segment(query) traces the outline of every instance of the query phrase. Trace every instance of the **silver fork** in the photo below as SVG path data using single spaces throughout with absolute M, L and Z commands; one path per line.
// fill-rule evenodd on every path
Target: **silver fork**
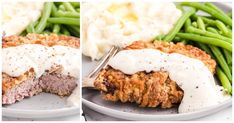
M 82 88 L 92 88 L 94 87 L 94 83 L 93 83 L 97 77 L 98 73 L 103 69 L 106 68 L 107 64 L 111 57 L 112 58 L 119 50 L 119 48 L 115 46 L 113 46 L 108 52 L 108 53 L 104 55 L 100 62 L 98 63 L 97 67 L 88 74 L 88 76 L 83 78 L 82 81 Z

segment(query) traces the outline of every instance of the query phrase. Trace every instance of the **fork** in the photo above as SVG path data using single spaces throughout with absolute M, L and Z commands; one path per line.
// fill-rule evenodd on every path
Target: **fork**
M 96 68 L 89 73 L 88 76 L 84 77 L 82 80 L 82 88 L 94 88 L 94 83 L 93 83 L 97 77 L 99 72 L 107 66 L 108 62 L 110 59 L 111 58 L 119 51 L 119 48 L 115 46 L 112 46 L 110 50 L 109 50 L 107 54 L 106 53 L 98 64 Z

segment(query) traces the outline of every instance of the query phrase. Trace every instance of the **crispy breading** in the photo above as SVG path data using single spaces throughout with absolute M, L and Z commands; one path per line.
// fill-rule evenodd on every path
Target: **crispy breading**
M 33 69 L 30 69 L 30 70 L 26 72 L 22 75 L 18 77 L 12 77 L 5 73 L 2 73 L 2 95 L 4 95 L 6 91 L 19 84 L 24 81 L 28 80 L 29 78 L 33 78 L 35 74 Z
M 24 44 L 40 44 L 46 46 L 50 46 L 59 45 L 72 47 L 77 48 L 81 47 L 80 46 L 80 42 L 79 38 L 69 36 L 53 34 L 49 35 L 33 34 L 29 34 L 25 36 L 20 36 L 12 35 L 14 36 L 3 37 L 2 42 L 2 46 L 3 48 L 12 47 Z
M 176 83 L 176 82 L 170 79 L 167 71 L 154 71 L 147 73 L 143 71 L 136 73 L 132 75 L 127 75 L 122 72 L 118 70 L 113 69 L 112 67 L 108 66 L 107 68 L 102 70 L 95 81 L 94 84 L 97 89 L 101 91 L 105 100 L 114 101 L 129 102 L 133 102 L 137 103 L 141 107 L 155 107 L 160 106 L 163 108 L 169 108 L 176 104 L 180 103 L 183 97 L 183 91 Z M 203 51 L 198 48 L 194 47 L 190 45 L 185 45 L 181 43 L 174 44 L 174 43 L 163 42 L 147 43 L 139 41 L 125 48 L 125 50 L 132 49 L 139 49 L 150 48 L 157 49 L 164 52 L 169 53 L 179 53 L 187 56 L 193 58 L 201 60 L 209 69 L 213 73 L 215 72 L 216 62 L 207 54 Z

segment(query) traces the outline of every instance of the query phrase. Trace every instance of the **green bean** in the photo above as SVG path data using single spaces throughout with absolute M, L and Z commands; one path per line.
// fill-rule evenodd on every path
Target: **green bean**
M 227 27 L 229 30 L 230 31 L 232 31 L 232 26 L 231 28 L 228 24 Z
M 62 18 L 58 17 L 51 17 L 50 19 L 49 17 L 47 21 L 51 23 L 60 24 L 75 25 L 79 26 L 80 24 L 80 19 L 78 18 L 64 18 L 60 17 Z
M 65 8 L 67 11 L 76 12 L 76 11 L 73 7 L 69 2 L 63 2 L 63 4 Z
M 80 2 L 70 2 L 73 7 L 75 8 L 79 8 L 80 6 Z
M 192 22 L 192 24 L 191 25 L 196 28 L 198 27 L 198 26 L 197 22 Z
M 74 36 L 79 37 L 80 33 L 79 34 L 80 31 L 78 27 L 70 26 L 66 26 L 69 32 Z
M 225 37 L 221 35 L 206 31 L 195 28 L 191 26 L 189 27 L 188 27 L 187 31 L 191 33 L 194 33 L 202 35 L 209 37 L 216 38 L 224 41 L 230 43 L 232 43 L 232 39 Z
M 72 29 L 76 32 L 79 33 L 80 31 L 81 30 L 77 27 L 73 26 L 67 26 Z
M 207 31 L 217 34 L 219 34 L 219 33 L 215 28 L 211 27 L 207 27 Z
M 191 26 L 191 19 L 189 17 L 185 22 L 184 26 L 185 30 L 184 28 L 185 32 L 187 32 L 189 26 Z
M 184 33 L 177 33 L 176 37 L 177 36 L 178 36 L 184 39 L 190 40 L 203 43 L 207 44 L 211 44 L 215 46 L 221 47 L 225 49 L 227 49 L 227 50 L 232 52 L 232 44 L 229 43 L 216 38 L 207 37 L 205 36 L 201 36 L 196 34 Z
M 52 16 L 55 17 L 73 17 L 75 18 L 78 17 L 76 18 L 80 17 L 80 14 L 76 12 L 69 12 L 60 10 L 59 11 L 53 3 L 52 12 Z
M 230 82 L 227 77 L 222 70 L 218 67 L 217 66 L 216 72 L 217 70 L 217 75 L 222 85 L 226 91 L 230 94 L 232 93 L 232 87 Z
M 232 12 L 228 12 L 227 14 L 231 19 L 232 17 Z
M 218 20 L 215 21 L 216 23 L 217 28 L 221 30 L 223 34 L 227 34 L 228 33 L 228 29 L 225 25 L 225 24 Z
M 232 32 L 230 30 L 228 33 L 224 34 L 226 37 L 232 38 Z
M 232 26 L 232 19 L 231 19 L 225 14 L 224 16 L 223 14 L 213 10 L 212 8 L 206 6 L 199 3 L 191 2 L 182 2 L 181 5 L 194 7 L 195 8 L 206 12 L 213 16 L 222 21 L 226 24 Z
M 200 17 L 198 17 L 197 22 L 198 28 L 204 31 L 206 30 L 205 27 L 205 25 L 203 21 Z
M 205 5 L 220 13 L 223 15 L 226 15 L 224 12 L 215 5 L 213 3 L 207 2 L 206 1 Z
M 76 12 L 80 13 L 80 8 L 79 8 L 75 10 L 78 11 Z
M 53 28 L 53 33 L 59 33 L 60 31 L 60 25 L 59 24 L 55 24 Z
M 175 42 L 179 42 L 183 40 L 179 37 L 177 36 L 176 36 L 175 37 L 173 40 Z
M 223 48 L 223 52 L 228 65 L 231 65 L 232 63 L 232 53 L 224 49 Z
M 54 2 L 53 1 L 54 5 L 58 6 L 62 4 L 62 2 Z
M 222 53 L 219 48 L 218 48 L 214 46 L 210 46 L 210 48 L 214 55 L 217 60 L 217 61 L 221 67 L 224 71 L 224 72 L 227 76 L 230 81 L 232 80 L 232 76 L 230 71 L 229 68 L 228 64 L 227 64 L 225 59 L 223 55 L 222 54 Z
M 60 11 L 57 11 L 54 15 L 54 17 L 66 17 L 79 18 L 80 16 L 80 14 L 76 12 L 69 12 L 58 10 Z
M 51 23 L 46 23 L 46 28 L 53 28 L 53 24 Z M 46 30 L 45 28 L 44 30 Z
M 35 33 L 35 28 L 34 28 L 38 23 L 38 21 L 34 21 L 36 22 L 31 22 L 27 27 L 26 29 L 27 33 Z
M 182 6 L 183 5 L 178 4 L 177 3 L 176 8 L 182 10 L 180 11 L 184 12 L 184 10 Z
M 58 11 L 58 9 L 54 3 L 53 2 L 51 13 L 52 16 L 55 16 L 57 11 Z
M 70 36 L 71 35 L 69 31 L 64 27 L 62 27 L 62 31 L 61 32 L 65 35 Z
M 179 31 L 182 27 L 185 22 L 190 16 L 196 12 L 197 11 L 193 8 L 190 10 L 185 12 L 179 19 L 174 27 L 169 33 L 169 34 L 166 35 L 163 40 L 167 41 L 171 41 L 174 37 Z
M 66 9 L 64 5 L 62 4 L 60 5 L 59 5 L 58 9 L 64 11 L 66 11 Z
M 47 20 L 49 17 L 50 16 L 53 4 L 54 3 L 48 2 L 44 4 L 46 5 L 44 6 L 41 18 L 37 26 L 36 25 L 35 31 L 36 33 L 40 33 L 45 29 Z
M 204 18 L 203 17 L 209 20 L 211 20 L 215 19 L 215 18 L 211 16 L 209 16 L 201 15 L 203 16 L 194 14 L 191 16 L 191 19 L 195 21 L 195 19 L 196 21 L 198 17 Z
M 211 26 L 216 26 L 216 24 L 214 20 L 204 17 L 201 17 L 204 22 Z
M 32 24 L 32 23 L 28 25 L 26 29 L 26 32 L 29 33 L 35 33 L 35 30 Z

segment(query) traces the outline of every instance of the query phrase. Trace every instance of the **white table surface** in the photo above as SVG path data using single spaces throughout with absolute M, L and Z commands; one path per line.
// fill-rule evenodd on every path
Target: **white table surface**
M 214 114 L 204 117 L 197 119 L 193 119 L 196 121 L 232 121 L 232 107 L 228 107 L 228 108 L 222 110 Z M 82 108 L 83 106 L 83 112 L 84 112 L 86 116 L 86 120 L 89 121 L 125 121 L 122 119 L 114 118 L 97 112 L 95 111 L 94 111 L 86 106 L 83 105 Z

